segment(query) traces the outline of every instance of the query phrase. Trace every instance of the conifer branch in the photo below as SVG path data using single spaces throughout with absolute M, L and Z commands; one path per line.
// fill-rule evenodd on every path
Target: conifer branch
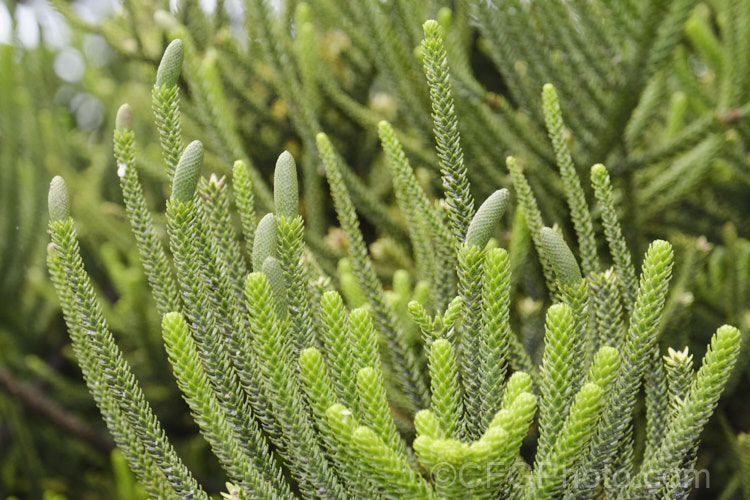
M 438 23 L 434 20 L 424 23 L 425 40 L 421 43 L 424 54 L 424 68 L 430 88 L 430 96 L 432 103 L 434 129 L 443 184 L 451 227 L 455 241 L 460 242 L 465 239 L 469 224 L 474 216 L 474 202 L 469 187 L 466 168 L 464 164 L 457 119 L 455 113 L 446 53 L 443 41 L 442 31 Z
M 73 349 L 88 387 L 101 413 L 104 420 L 118 447 L 123 453 L 132 471 L 149 493 L 156 496 L 162 495 L 167 498 L 177 498 L 176 493 L 163 474 L 144 447 L 143 443 L 136 434 L 134 428 L 123 413 L 103 377 L 103 372 L 96 369 L 96 361 L 84 337 L 73 294 L 58 253 L 54 243 L 49 243 L 47 262 L 53 284 L 56 288 L 65 320 L 69 327 L 69 333 L 73 342 Z
M 298 383 L 298 377 L 293 367 L 291 344 L 286 334 L 287 325 L 278 318 L 268 279 L 263 273 L 252 272 L 246 280 L 245 294 L 250 324 L 254 335 L 253 346 L 256 357 L 260 362 L 260 369 L 266 392 L 282 429 L 287 466 L 291 469 L 302 490 L 309 496 L 315 496 L 319 490 L 334 498 L 343 498 L 344 491 L 324 458 L 324 453 L 315 437 L 313 426 L 303 402 Z
M 422 187 L 418 184 L 411 166 L 389 122 L 381 121 L 378 126 L 379 135 L 393 172 L 395 190 L 398 202 L 406 216 L 416 263 L 421 276 L 425 276 L 431 279 L 433 300 L 438 310 L 442 310 L 447 304 L 454 292 L 455 280 L 453 273 L 455 258 L 453 245 L 450 244 L 450 232 L 427 198 Z
M 439 434 L 433 437 L 459 438 L 463 434 L 459 426 L 459 418 L 462 413 L 461 391 L 455 357 L 451 344 L 445 339 L 437 339 L 432 345 L 430 352 L 430 359 L 429 363 L 430 369 L 432 398 L 431 403 L 431 410 L 434 414 L 439 428 Z
M 413 408 L 418 409 L 427 406 L 427 389 L 422 376 L 418 372 L 414 353 L 404 342 L 401 334 L 397 328 L 394 312 L 386 305 L 381 285 L 377 279 L 363 241 L 355 211 L 340 173 L 335 153 L 327 137 L 322 134 L 318 134 L 318 147 L 325 166 L 337 213 L 350 245 L 350 252 L 354 265 L 354 271 L 361 285 L 366 291 L 366 295 L 374 313 L 374 318 L 386 340 L 394 360 L 395 368 L 400 372 L 399 383 L 403 392 L 407 395 Z
M 184 48 L 181 40 L 177 39 L 171 42 L 165 51 L 158 68 L 156 82 L 152 90 L 152 105 L 160 138 L 163 159 L 167 167 L 167 178 L 171 181 L 183 148 L 180 121 L 179 94 L 178 82 L 184 57 Z
M 663 485 L 650 483 L 651 477 L 661 477 L 679 466 L 684 456 L 694 447 L 702 429 L 712 412 L 735 363 L 739 352 L 740 332 L 735 328 L 726 325 L 719 328 L 712 338 L 711 343 L 681 408 L 674 416 L 658 450 L 646 457 L 639 473 L 629 487 L 621 492 L 618 498 L 636 498 L 658 492 Z
M 599 264 L 590 212 L 568 146 L 566 142 L 561 110 L 556 90 L 551 84 L 545 84 L 542 96 L 545 120 L 551 141 L 555 151 L 558 166 L 560 170 L 572 220 L 575 227 L 579 242 L 583 274 L 587 276 L 591 273 L 599 271 Z
M 135 150 L 135 137 L 132 127 L 132 111 L 129 105 L 123 104 L 118 110 L 114 135 L 114 153 L 118 168 L 118 175 L 129 219 L 135 238 L 142 264 L 152 290 L 157 307 L 161 314 L 179 309 L 181 302 L 164 249 L 156 234 L 150 213 L 148 210 L 136 169 Z
M 330 291 L 323 294 L 320 304 L 322 325 L 322 345 L 325 350 L 327 363 L 332 371 L 334 385 L 338 398 L 346 404 L 348 408 L 358 409 L 357 391 L 356 386 L 357 360 L 352 351 L 361 352 L 362 346 L 354 345 L 355 339 L 347 324 L 346 314 L 341 296 L 336 291 Z M 364 364 L 361 366 L 374 366 L 368 364 Z M 360 349 L 352 349 L 356 347 Z
M 621 294 L 628 312 L 632 312 L 637 289 L 637 281 L 630 253 L 624 240 L 614 205 L 614 196 L 608 172 L 602 164 L 596 164 L 591 169 L 591 180 L 597 200 L 601 208 L 602 222 L 606 238 L 610 248 L 610 252 L 613 258 L 617 275 L 617 281 L 621 289 Z
M 114 398 L 147 452 L 176 493 L 183 498 L 208 498 L 178 457 L 148 403 L 108 329 L 90 281 L 84 270 L 70 216 L 70 200 L 62 178 L 56 177 L 51 184 L 49 200 L 50 208 L 50 232 L 64 275 L 64 281 L 70 288 L 69 295 L 77 316 L 72 324 L 79 326 L 76 330 L 84 334 L 74 341 L 88 344 L 92 357 L 88 359 L 88 370 L 99 372 L 107 383 L 109 395 Z
M 247 167 L 241 160 L 236 160 L 233 166 L 232 176 L 235 204 L 241 220 L 242 232 L 247 252 L 252 258 L 256 224 L 255 217 L 255 206 L 252 183 Z
M 510 272 L 508 254 L 504 249 L 490 249 L 485 256 L 482 290 L 482 326 L 480 352 L 480 384 L 482 424 L 484 428 L 499 409 L 504 382 L 506 377 L 510 330 L 509 318 L 510 296 Z
M 211 392 L 199 390 L 209 385 L 209 380 L 202 368 L 197 348 L 192 339 L 186 323 L 179 313 L 169 313 L 164 316 L 163 325 L 165 344 L 179 385 L 204 435 L 228 472 L 231 478 L 241 483 L 244 490 L 251 494 L 268 498 L 280 494 L 247 459 L 241 451 L 237 438 L 233 433 L 229 423 L 220 409 L 220 405 Z M 284 497 L 292 498 L 287 488 Z M 262 449 L 261 456 L 268 453 L 268 449 Z M 264 460 L 257 465 L 268 463 Z
M 600 163 L 591 168 L 591 182 L 614 267 L 601 273 L 591 212 L 572 157 L 606 161 L 626 177 L 622 185 L 632 228 L 652 219 L 655 213 L 683 200 L 711 169 L 741 177 L 748 93 L 741 85 L 750 63 L 728 64 L 750 48 L 750 8 L 720 4 L 693 9 L 695 0 L 656 3 L 572 0 L 549 6 L 560 23 L 552 23 L 546 12 L 520 0 L 498 3 L 462 0 L 424 24 L 421 47 L 416 24 L 427 8 L 407 2 L 317 0 L 287 3 L 276 17 L 268 0 L 245 1 L 249 49 L 260 46 L 258 57 L 248 61 L 241 41 L 230 31 L 223 1 L 213 19 L 201 15 L 196 0 L 186 0 L 173 19 L 158 19 L 174 38 L 160 63 L 152 97 L 166 171 L 173 184 L 166 216 L 172 263 L 161 245 L 137 175 L 131 109 L 125 104 L 115 117 L 115 155 L 126 209 L 162 321 L 164 344 L 179 387 L 197 425 L 231 481 L 223 497 L 296 498 L 624 498 L 688 496 L 700 437 L 739 356 L 740 331 L 725 325 L 718 330 L 697 373 L 687 350 L 662 352 L 657 340 L 676 316 L 693 276 L 695 245 L 691 244 L 669 301 L 665 301 L 674 265 L 671 244 L 658 240 L 649 245 L 638 281 L 615 204 L 617 182 Z M 48 265 L 87 385 L 126 461 L 152 497 L 208 498 L 174 450 L 113 339 L 82 262 L 63 180 L 54 178 L 49 190 L 50 234 Z M 744 242 L 727 229 L 724 248 L 712 255 L 694 293 L 715 295 L 711 308 L 741 320 L 750 263 Z M 179 89 L 181 78 L 187 85 L 186 126 L 202 125 L 215 146 L 206 156 L 212 165 L 232 165 L 233 193 L 250 264 L 246 264 L 234 225 L 228 185 L 222 176 L 200 179 L 204 153 L 199 141 L 182 146 Z M 301 147 L 303 179 L 301 197 L 295 159 L 286 150 L 277 158 L 272 193 L 249 155 Z M 497 96 L 472 71 L 470 61 L 478 50 L 495 61 L 507 87 Z M 324 206 L 314 146 L 324 165 L 341 230 L 322 239 Z M 545 227 L 543 216 L 565 213 L 565 196 L 580 249 L 574 254 L 559 230 Z M 514 184 L 518 202 L 510 232 L 498 228 L 509 201 L 506 181 Z M 436 177 L 409 161 L 439 168 L 446 201 L 428 198 Z M 129 35 L 140 48 L 148 47 L 128 1 Z M 425 90 L 429 90 L 437 161 L 424 146 L 430 120 Z M 698 199 L 724 218 L 725 204 L 712 193 Z M 352 141 L 358 132 L 339 134 L 341 126 L 367 129 L 368 140 Z M 389 169 L 360 176 L 373 157 Z M 465 22 L 475 14 L 480 36 L 477 46 Z M 710 77 L 698 78 L 689 65 L 698 58 Z M 645 417 L 634 420 L 643 383 Z M 673 51 L 689 17 L 685 32 L 691 44 Z M 519 154 L 506 160 L 509 176 L 498 166 L 509 149 Z M 567 98 L 561 104 L 553 85 L 538 86 L 553 79 Z M 558 165 L 562 187 L 543 164 Z M 373 152 L 376 126 L 384 156 Z M 422 62 L 428 87 L 420 80 L 416 59 Z M 336 108 L 322 114 L 324 94 Z M 532 241 L 542 272 L 529 258 Z M 232 116 L 233 106 L 258 116 Z M 746 438 L 740 435 L 737 450 L 745 455 Z M 360 226 L 357 210 L 375 227 Z M 256 222 L 256 201 L 267 214 Z M 474 195 L 490 195 L 475 208 Z M 20 181 L 0 170 L 0 180 Z M 561 117 L 569 115 L 570 138 Z M 514 310 L 511 295 L 522 299 Z
M 511 176 L 521 210 L 523 211 L 526 225 L 535 247 L 539 255 L 547 287 L 553 297 L 557 294 L 557 288 L 555 276 L 552 265 L 542 251 L 541 231 L 543 227 L 542 219 L 537 202 L 525 176 L 520 166 L 514 157 L 508 157 L 506 163 Z
M 352 439 L 357 449 L 359 457 L 367 466 L 371 473 L 369 477 L 372 486 L 382 491 L 385 498 L 396 499 L 400 498 L 431 499 L 437 498 L 431 486 L 420 476 L 413 471 L 404 458 L 391 449 L 373 430 L 367 427 L 361 426 L 356 428 L 352 434 Z
M 208 181 L 200 183 L 201 207 L 207 228 L 211 235 L 212 248 L 225 271 L 231 285 L 235 300 L 241 303 L 244 278 L 248 272 L 233 225 L 230 213 L 230 206 L 228 196 L 228 189 L 225 177 L 219 178 L 212 174 Z

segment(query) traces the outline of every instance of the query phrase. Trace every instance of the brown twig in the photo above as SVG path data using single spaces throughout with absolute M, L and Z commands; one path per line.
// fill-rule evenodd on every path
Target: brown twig
M 60 406 L 41 391 L 17 380 L 10 371 L 0 366 L 0 387 L 11 396 L 16 398 L 27 408 L 38 413 L 55 426 L 88 443 L 99 451 L 106 453 L 112 452 L 114 445 L 112 440 L 93 429 L 83 421 Z

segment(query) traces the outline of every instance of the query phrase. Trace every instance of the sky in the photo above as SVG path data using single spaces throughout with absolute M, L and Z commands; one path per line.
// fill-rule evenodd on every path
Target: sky
M 45 0 L 28 0 L 23 3 L 18 3 L 16 9 L 16 28 L 15 39 L 20 45 L 29 48 L 34 48 L 40 43 L 43 37 L 46 44 L 52 48 L 63 48 L 69 44 L 70 32 L 66 22 L 60 14 Z M 121 7 L 122 0 L 77 0 L 74 4 L 74 8 L 85 21 L 94 23 Z M 4 2 L 0 2 L 0 43 L 13 43 L 12 19 L 8 9 Z M 200 0 L 200 4 L 206 12 L 213 12 L 216 5 L 216 0 Z M 178 8 L 179 0 L 170 0 L 170 8 L 173 12 Z

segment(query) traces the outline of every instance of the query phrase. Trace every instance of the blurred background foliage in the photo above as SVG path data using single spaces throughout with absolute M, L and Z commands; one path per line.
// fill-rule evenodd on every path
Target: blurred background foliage
M 436 17 L 447 32 L 448 55 L 469 175 L 479 200 L 500 187 L 513 187 L 504 160 L 512 153 L 523 166 L 547 224 L 557 224 L 575 241 L 541 111 L 541 85 L 554 82 L 562 99 L 569 140 L 585 189 L 590 165 L 604 162 L 612 173 L 626 235 L 637 257 L 656 236 L 670 240 L 677 251 L 675 276 L 661 338 L 669 346 L 688 346 L 696 358 L 702 357 L 711 332 L 724 322 L 750 332 L 750 118 L 750 3 L 742 0 L 602 1 L 537 2 L 324 0 L 177 2 L 126 0 L 119 2 L 7 1 L 0 5 L 0 187 L 0 498 L 137 498 L 140 494 L 117 453 L 81 379 L 44 265 L 47 180 L 63 174 L 73 195 L 73 210 L 88 270 L 98 286 L 112 330 L 161 421 L 199 481 L 217 491 L 224 485 L 221 473 L 189 418 L 167 366 L 156 313 L 124 211 L 111 149 L 115 110 L 125 101 L 133 107 L 139 171 L 153 213 L 162 214 L 167 191 L 150 96 L 160 55 L 170 39 L 182 37 L 187 50 L 181 86 L 184 137 L 204 139 L 207 170 L 227 174 L 234 159 L 243 158 L 254 171 L 259 207 L 268 208 L 272 168 L 280 150 L 289 149 L 302 168 L 303 210 L 309 230 L 307 238 L 321 265 L 346 289 L 348 276 L 343 247 L 315 151 L 315 133 L 325 131 L 346 160 L 342 175 L 360 211 L 379 273 L 387 279 L 397 269 L 413 270 L 404 218 L 398 212 L 376 131 L 379 119 L 392 122 L 427 192 L 440 194 L 440 176 L 432 142 L 429 100 L 420 65 L 421 22 Z M 710 487 L 696 491 L 697 498 L 750 498 L 750 402 L 744 397 L 750 373 L 747 341 L 743 360 L 703 439 L 698 467 L 710 470 Z M 523 217 L 510 217 L 498 239 L 519 258 L 514 273 L 513 321 L 530 351 L 538 353 L 548 295 Z M 611 26 L 612 13 L 630 22 Z

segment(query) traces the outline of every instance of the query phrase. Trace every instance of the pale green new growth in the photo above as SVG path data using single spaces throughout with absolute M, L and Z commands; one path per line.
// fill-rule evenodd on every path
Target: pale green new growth
M 540 396 L 540 415 L 539 420 L 540 434 L 536 462 L 540 466 L 547 461 L 570 408 L 572 394 L 576 386 L 575 380 L 580 376 L 580 359 L 576 359 L 576 340 L 575 319 L 570 308 L 563 304 L 555 304 L 547 311 L 544 358 L 542 362 Z
M 596 384 L 605 390 L 605 394 L 608 391 L 616 376 L 620 365 L 620 355 L 617 349 L 609 346 L 603 346 L 595 355 L 588 373 L 586 381 Z
M 558 497 L 561 492 L 565 471 L 571 468 L 580 458 L 581 453 L 585 448 L 590 439 L 597 420 L 601 414 L 603 403 L 603 392 L 600 386 L 593 383 L 586 383 L 576 395 L 572 405 L 554 445 L 546 461 L 540 462 L 535 471 L 534 481 L 525 498 L 532 499 L 549 499 Z
M 378 435 L 396 454 L 404 454 L 404 444 L 392 419 L 380 370 L 373 367 L 368 366 L 359 370 L 356 378 L 357 382 L 357 391 L 359 398 L 359 412 L 363 422 L 372 428 Z
M 454 353 L 450 343 L 444 339 L 439 339 L 432 343 L 429 361 L 432 393 L 431 408 L 437 420 L 440 429 L 439 437 L 457 438 L 463 434 L 458 427 L 458 420 L 461 413 L 461 402 L 460 397 L 461 391 L 458 378 L 458 369 L 456 365 Z
M 203 434 L 212 446 L 213 450 L 227 468 L 232 480 L 239 481 L 252 495 L 268 497 L 278 493 L 261 475 L 261 471 L 254 467 L 242 453 L 240 445 L 225 416 L 220 410 L 220 406 L 214 395 L 199 389 L 209 387 L 209 381 L 203 370 L 196 345 L 191 337 L 186 323 L 179 313 L 172 312 L 165 315 L 162 324 L 165 345 L 179 385 L 184 394 L 187 402 L 202 428 Z
M 623 490 L 617 498 L 640 498 L 645 495 L 657 494 L 665 485 L 651 483 L 652 474 L 658 475 L 668 473 L 670 465 L 691 452 L 700 433 L 712 412 L 727 381 L 739 353 L 740 341 L 740 332 L 735 328 L 726 325 L 719 328 L 713 336 L 708 350 L 682 405 L 672 416 L 659 449 L 645 458 L 641 471 L 627 489 Z
M 494 248 L 486 253 L 484 265 L 484 275 L 482 289 L 482 318 L 483 326 L 481 334 L 480 361 L 481 365 L 480 372 L 481 381 L 480 386 L 483 426 L 486 426 L 499 409 L 503 387 L 502 381 L 506 378 L 510 338 L 510 273 L 508 253 L 504 249 Z
M 356 447 L 360 458 L 367 467 L 369 473 L 368 477 L 372 486 L 382 491 L 387 498 L 397 498 L 430 499 L 436 498 L 431 486 L 420 476 L 415 473 L 408 464 L 405 458 L 399 455 L 393 450 L 371 429 L 360 425 L 352 434 L 352 440 Z

